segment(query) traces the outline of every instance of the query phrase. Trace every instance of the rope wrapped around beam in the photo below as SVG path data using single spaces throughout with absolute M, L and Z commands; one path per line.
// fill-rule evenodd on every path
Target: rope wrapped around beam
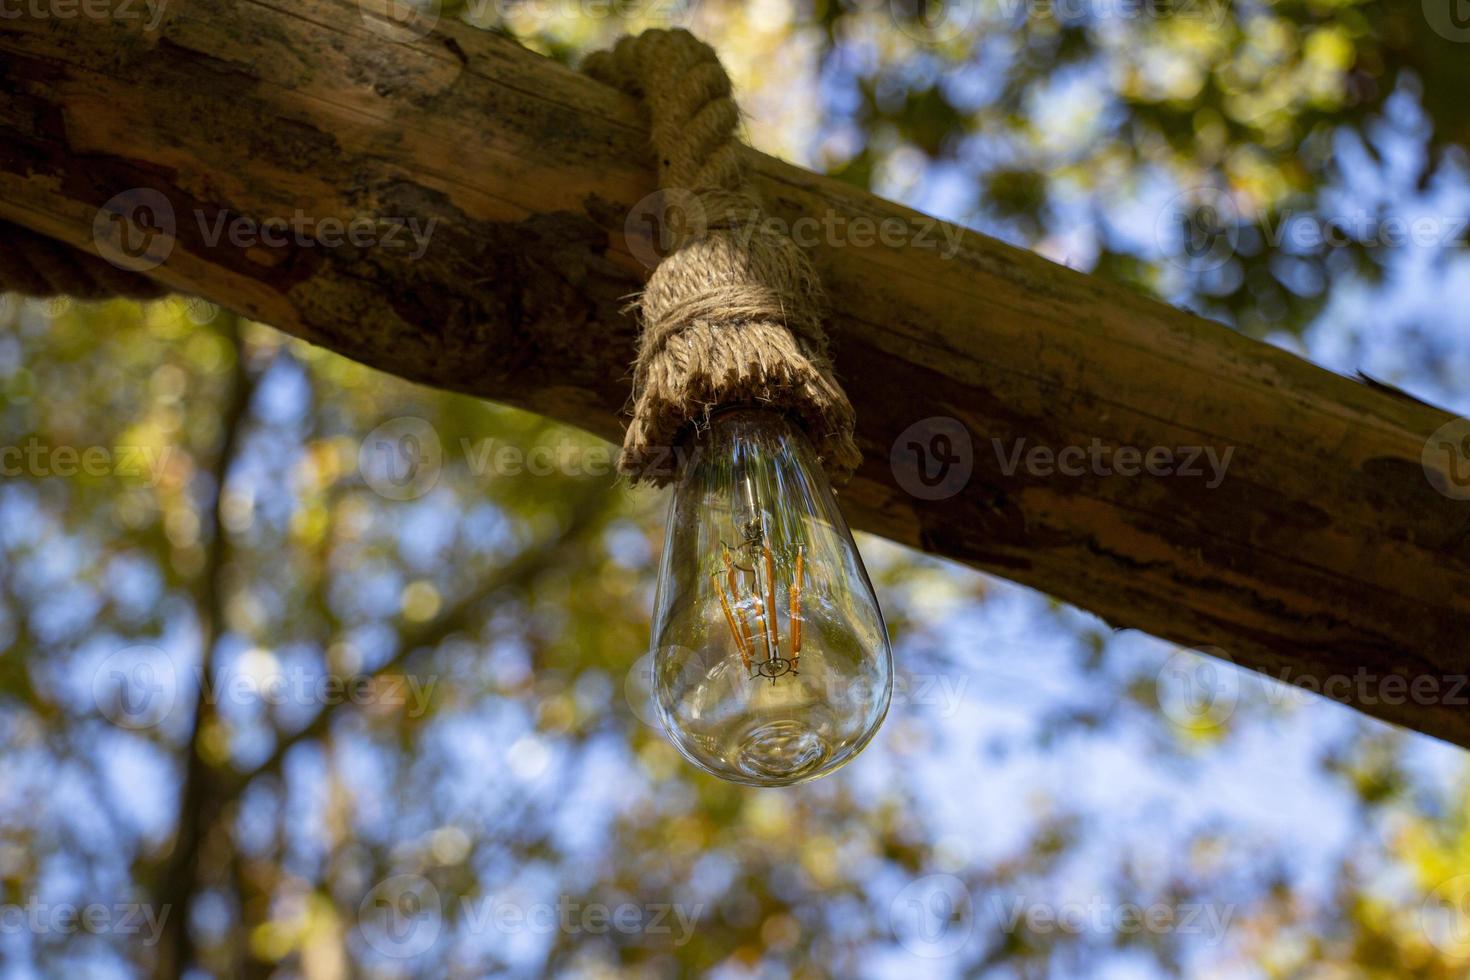
M 676 205 L 686 212 L 676 227 L 667 227 L 669 251 L 654 268 L 639 300 L 642 328 L 633 381 L 632 419 L 625 436 L 619 468 L 635 481 L 663 485 L 676 475 L 663 463 L 685 427 L 727 404 L 757 404 L 786 413 L 803 425 L 834 481 L 844 481 L 860 463 L 852 404 L 834 377 L 823 320 L 824 302 L 819 280 L 806 254 L 767 219 L 740 166 L 736 130 L 740 117 L 729 78 L 713 49 L 686 31 L 657 29 L 621 39 L 613 49 L 588 56 L 583 71 L 641 100 L 648 113 L 665 211 Z

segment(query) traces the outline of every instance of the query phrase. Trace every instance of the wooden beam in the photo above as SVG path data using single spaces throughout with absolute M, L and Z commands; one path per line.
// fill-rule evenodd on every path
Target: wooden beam
M 1218 646 L 1239 663 L 1319 689 L 1375 715 L 1470 747 L 1466 651 L 1470 628 L 1470 504 L 1436 491 L 1420 458 L 1448 413 L 1349 379 L 1137 294 L 973 233 L 964 233 L 845 185 L 751 152 L 748 161 L 775 217 L 805 233 L 832 297 L 837 367 L 858 408 L 865 464 L 842 498 L 855 526 L 1035 587 L 1105 618 L 1182 644 Z M 637 107 L 622 96 L 498 36 L 453 25 L 395 44 L 378 18 L 349 0 L 192 0 L 169 7 L 156 31 L 123 19 L 0 20 L 0 216 L 88 249 L 113 196 L 136 187 L 163 195 L 174 218 L 166 262 L 149 274 L 355 359 L 418 382 L 511 403 L 617 439 L 636 329 L 622 308 L 643 277 L 649 244 L 637 206 L 654 187 Z M 435 223 L 428 248 L 316 243 L 326 220 L 367 219 L 376 239 L 388 218 Z M 274 245 L 229 233 L 233 219 L 297 221 L 307 237 Z M 1177 471 L 1193 446 L 1230 457 L 1223 475 L 1196 458 L 1197 475 L 1118 474 L 1148 462 Z M 919 452 L 957 461 L 949 484 L 930 490 L 916 477 Z M 1035 447 L 1055 453 L 1074 475 L 1051 471 Z

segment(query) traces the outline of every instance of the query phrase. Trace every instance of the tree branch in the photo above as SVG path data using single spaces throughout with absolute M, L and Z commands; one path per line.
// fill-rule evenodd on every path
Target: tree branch
M 1470 713 L 1456 700 L 1470 625 L 1470 504 L 1441 495 L 1428 483 L 1420 455 L 1449 414 L 1327 372 L 1296 357 L 1115 286 L 750 151 L 745 158 L 773 216 L 804 237 L 832 295 L 837 372 L 856 402 L 864 465 L 842 498 L 854 525 L 1032 586 L 1123 625 L 1189 645 L 1214 644 L 1242 664 L 1321 688 L 1365 711 L 1470 746 Z M 0 22 L 0 217 L 88 249 L 117 232 L 103 205 L 130 187 L 157 192 L 167 203 L 167 261 L 149 274 L 373 366 L 429 385 L 499 399 L 616 439 L 636 328 L 622 308 L 645 274 L 647 212 L 634 208 L 655 184 L 639 110 L 623 96 L 494 35 L 450 24 L 411 44 L 385 41 L 354 0 L 304 0 L 290 4 L 197 0 L 171 7 L 157 32 L 86 18 Z M 957 458 L 959 493 L 938 497 L 917 480 L 918 453 Z M 307 230 L 281 244 L 213 232 L 243 217 L 246 229 L 301 214 Z M 1087 462 L 1075 476 L 1023 456 L 1037 446 L 1051 453 L 1106 451 L 1106 469 Z M 1172 475 L 1118 476 L 1126 453 L 1172 452 Z M 360 218 L 376 230 L 371 245 L 327 244 L 334 223 Z M 1192 447 L 1232 454 L 1218 484 Z M 434 227 L 422 252 L 404 246 L 406 221 Z M 1383 681 L 1431 681 L 1431 695 L 1398 696 Z
M 470 630 L 485 613 L 484 606 L 495 594 L 510 588 L 524 588 L 535 583 L 543 572 L 554 567 L 564 557 L 567 546 L 578 541 L 605 511 L 605 488 L 600 487 L 578 502 L 571 517 L 552 540 L 526 549 L 512 561 L 496 570 L 470 592 L 431 621 L 401 631 L 395 653 L 368 675 L 376 680 L 401 668 L 413 652 L 435 647 L 454 634 Z M 278 773 L 286 757 L 297 745 L 324 736 L 344 705 L 351 706 L 350 699 L 329 702 L 304 726 L 280 737 L 270 755 L 252 770 L 234 773 L 221 793 L 226 803 L 237 798 L 253 780 L 266 773 Z
M 189 908 L 198 885 L 201 841 L 214 824 L 222 806 L 216 768 L 203 757 L 200 739 L 218 709 L 208 694 L 214 689 L 215 650 L 223 628 L 224 576 L 230 553 L 228 533 L 222 522 L 221 504 L 229 471 L 235 461 L 244 430 L 254 386 L 246 365 L 236 317 L 226 315 L 227 333 L 236 359 L 221 414 L 223 438 L 210 472 L 212 482 L 211 515 L 205 567 L 197 581 L 196 596 L 200 637 L 199 687 L 196 693 L 191 728 L 185 744 L 185 773 L 180 793 L 173 846 L 157 889 L 157 907 L 168 912 L 160 938 L 155 975 L 166 978 L 179 976 L 193 964 L 193 943 L 188 924 Z

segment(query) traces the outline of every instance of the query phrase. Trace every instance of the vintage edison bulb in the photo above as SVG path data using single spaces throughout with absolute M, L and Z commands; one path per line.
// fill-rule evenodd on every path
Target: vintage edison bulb
M 654 692 L 666 730 L 682 754 L 699 767 L 726 780 L 761 786 L 787 785 L 829 773 L 852 759 L 874 735 L 888 710 L 891 694 L 892 656 L 881 611 L 853 539 L 813 449 L 803 431 L 774 410 L 737 408 L 721 411 L 680 450 L 681 466 L 670 510 L 658 584 L 653 628 Z

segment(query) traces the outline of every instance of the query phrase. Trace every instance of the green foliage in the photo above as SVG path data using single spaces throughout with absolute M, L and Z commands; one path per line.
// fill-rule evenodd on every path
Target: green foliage
M 1168 653 L 1043 599 L 875 540 L 861 542 L 897 643 L 901 695 L 882 737 L 843 774 L 791 791 L 752 791 L 700 776 L 669 747 L 639 690 L 665 499 L 618 484 L 604 443 L 516 411 L 410 386 L 197 302 L 2 305 L 0 320 L 0 449 L 32 450 L 0 485 L 0 901 L 147 903 L 171 917 L 151 942 L 120 930 L 0 929 L 0 964 L 47 975 L 129 974 L 185 962 L 215 976 L 862 975 L 1091 976 L 1113 966 L 1131 976 L 1464 977 L 1469 951 L 1455 944 L 1453 881 L 1470 868 L 1463 760 L 1267 682 L 1246 681 L 1231 712 L 1183 719 L 1160 680 Z M 1333 291 L 1390 278 L 1399 255 L 1358 242 L 1299 249 L 1273 241 L 1287 216 L 1328 217 L 1340 208 L 1345 144 L 1377 163 L 1408 147 L 1416 189 L 1454 177 L 1468 124 L 1464 49 L 1434 31 L 1419 5 L 1326 0 L 1209 7 L 1206 21 L 1164 6 L 1125 20 L 1042 2 L 974 7 L 964 31 L 941 31 L 941 3 L 700 4 L 691 24 L 724 52 L 759 120 L 750 137 L 862 187 L 921 198 L 937 173 L 960 179 L 943 206 L 976 209 L 971 223 L 1102 275 L 1197 306 L 1256 334 L 1295 334 L 1316 321 Z M 1174 264 L 1160 242 L 1125 233 L 1121 212 L 1161 194 L 1216 187 L 1237 203 L 1236 248 L 1214 269 Z M 625 5 L 628 19 L 531 0 L 444 10 L 567 60 L 673 8 Z M 1072 931 L 1024 914 L 1099 897 L 1118 905 L 1229 913 L 1222 935 L 1104 925 Z M 637 929 L 589 928 L 583 917 L 535 926 L 526 916 L 559 904 L 635 909 Z M 1305 754 L 1316 805 L 1290 809 L 1261 761 Z M 114 683 L 139 665 L 172 703 L 159 716 L 131 714 Z M 1330 832 L 1345 840 L 1304 872 L 1302 851 Z M 156 649 L 154 660 L 115 659 L 141 644 Z M 273 679 L 300 685 L 267 698 Z

